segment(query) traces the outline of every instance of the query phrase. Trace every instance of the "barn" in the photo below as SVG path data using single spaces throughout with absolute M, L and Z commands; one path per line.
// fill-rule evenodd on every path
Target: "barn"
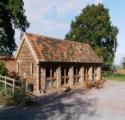
M 17 50 L 15 58 L 16 60 L 16 71 L 22 79 L 26 77 L 27 90 L 28 90 L 36 94 L 41 92 L 44 90 L 48 91 L 54 89 L 58 89 L 67 86 L 71 87 L 79 85 L 83 85 L 85 79 L 93 80 L 92 81 L 101 79 L 101 66 L 102 62 L 95 52 L 92 49 L 88 44 L 84 44 L 82 43 L 65 40 L 63 40 L 46 36 L 38 35 L 30 33 L 25 33 L 23 37 L 20 45 Z

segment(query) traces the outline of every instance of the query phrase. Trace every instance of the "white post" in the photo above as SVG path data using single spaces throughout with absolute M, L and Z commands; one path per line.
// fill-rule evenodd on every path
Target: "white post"
M 13 78 L 13 85 L 12 94 L 14 94 L 15 86 L 15 80 Z
M 5 78 L 5 83 L 4 90 L 6 95 L 7 89 L 7 82 L 6 84 L 7 80 L 6 75 Z

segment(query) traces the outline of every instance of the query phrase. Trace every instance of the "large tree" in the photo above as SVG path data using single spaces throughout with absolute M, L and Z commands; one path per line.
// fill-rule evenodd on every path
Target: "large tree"
M 88 6 L 84 9 L 82 11 L 80 15 L 76 17 L 74 21 L 72 21 L 70 31 L 66 34 L 65 39 L 86 43 L 90 44 L 90 45 L 105 63 L 109 65 L 112 65 L 114 57 L 114 53 L 116 52 L 117 42 L 117 37 L 118 31 L 117 27 L 113 26 L 111 23 L 110 17 L 109 14 L 109 10 L 105 8 L 103 4 L 97 4 L 99 5 L 94 5 Z
M 15 29 L 19 29 L 21 32 L 22 33 L 26 31 L 26 27 L 27 29 L 29 26 L 29 22 L 27 20 L 26 16 L 24 14 L 25 11 L 23 7 L 24 5 L 23 0 L 0 0 L 0 55 L 12 55 L 12 54 L 16 47 L 16 45 L 14 37 L 15 33 Z

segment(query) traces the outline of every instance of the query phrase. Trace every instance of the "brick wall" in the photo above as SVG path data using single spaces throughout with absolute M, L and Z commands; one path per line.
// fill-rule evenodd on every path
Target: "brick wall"
M 12 72 L 16 72 L 16 60 L 15 59 L 13 60 L 7 60 L 5 61 L 5 65 L 8 71 L 10 72 L 14 71 Z
M 10 56 L 0 56 L 0 61 L 3 61 L 5 64 L 5 66 L 9 72 L 16 72 L 16 61 L 14 57 Z

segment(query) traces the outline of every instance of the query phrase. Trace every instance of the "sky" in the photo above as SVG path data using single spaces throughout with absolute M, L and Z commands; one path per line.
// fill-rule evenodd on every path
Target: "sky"
M 109 13 L 111 18 L 112 24 L 118 27 L 119 31 L 118 37 L 118 46 L 115 59 L 115 63 L 116 65 L 120 65 L 122 61 L 122 59 L 125 55 L 125 42 L 123 38 L 124 38 L 125 28 L 125 16 L 123 12 L 125 11 L 125 6 L 124 8 L 125 0 L 24 0 L 24 3 L 25 13 L 27 17 L 29 22 L 30 22 L 30 26 L 27 31 L 28 32 L 55 37 L 64 39 L 65 35 L 70 29 L 70 25 L 71 21 L 75 19 L 75 16 L 77 16 L 82 12 L 80 11 L 88 5 L 93 4 L 103 3 L 105 7 L 109 9 Z M 21 43 L 20 42 L 19 38 L 18 40 L 17 38 L 17 44 Z M 17 32 L 17 37 L 19 33 L 20 32 Z

